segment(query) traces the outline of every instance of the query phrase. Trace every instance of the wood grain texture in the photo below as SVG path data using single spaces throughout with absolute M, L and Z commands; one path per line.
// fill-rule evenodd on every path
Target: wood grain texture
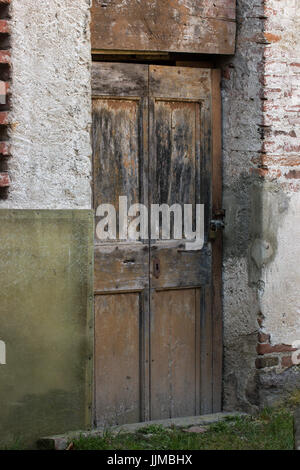
M 236 0 L 188 0 L 184 2 L 177 0 L 94 0 L 92 8 L 92 18 L 91 29 L 93 50 L 105 50 L 160 51 L 216 54 L 233 54 L 235 49 L 236 19 Z
M 207 235 L 212 212 L 212 176 L 213 140 L 220 138 L 212 136 L 214 115 L 212 99 L 213 70 L 182 67 L 149 66 L 150 110 L 149 118 L 150 130 L 149 150 L 150 176 L 149 200 L 157 204 L 189 204 L 203 203 L 205 207 L 205 244 L 201 251 L 185 251 L 185 240 L 177 241 L 151 241 L 150 252 L 150 266 L 151 358 L 151 418 L 159 416 L 170 417 L 174 413 L 210 413 L 213 409 L 213 370 L 212 291 L 212 251 Z M 181 371 L 180 361 L 175 354 L 171 358 L 168 348 L 176 350 L 177 343 L 191 355 L 188 345 L 193 344 L 195 359 L 185 357 L 186 371 Z M 189 372 L 194 366 L 194 381 L 189 392 L 186 392 L 184 383 L 190 383 L 184 374 Z M 186 315 L 194 314 L 193 334 L 189 338 L 182 332 L 187 328 L 187 335 L 190 327 Z M 182 376 L 182 382 L 177 382 L 176 374 L 172 372 L 173 361 L 179 368 L 179 372 Z M 153 356 L 161 363 L 161 376 L 159 379 L 159 368 L 152 363 Z M 185 395 L 191 407 L 182 403 L 181 393 Z M 217 382 L 216 397 L 219 390 L 219 378 L 216 373 Z M 191 295 L 194 301 L 188 304 L 187 300 Z M 168 327 L 170 332 L 165 336 Z M 193 390 L 193 398 L 189 395 Z M 172 338 L 168 337 L 172 331 Z
M 128 207 L 135 203 L 144 203 L 147 199 L 147 185 L 148 150 L 147 146 L 148 132 L 148 77 L 148 66 L 133 64 L 95 64 L 92 69 L 93 105 L 93 124 L 92 128 L 93 156 L 93 201 L 95 210 L 100 204 L 106 203 L 113 204 L 117 210 L 120 196 L 127 196 Z
M 171 98 L 190 100 L 203 100 L 208 98 L 211 91 L 210 74 L 210 70 L 206 69 L 200 69 L 185 67 L 159 66 L 152 65 L 149 68 L 149 77 L 150 97 L 159 98 L 173 99 Z
M 148 95 L 148 66 L 146 65 L 121 63 L 100 63 L 94 62 L 92 66 L 92 89 L 94 97 L 101 96 L 137 96 L 141 97 Z
M 104 241 L 95 237 L 95 274 L 94 279 L 95 309 L 95 422 L 97 426 L 135 422 L 149 418 L 149 339 L 148 320 L 149 308 L 149 243 L 112 240 Z M 118 216 L 119 196 L 128 196 L 128 207 L 134 203 L 147 201 L 148 170 L 148 66 L 138 65 L 101 63 L 93 65 L 92 74 L 93 100 L 93 187 L 94 209 L 104 203 L 114 204 Z
M 97 393 L 96 398 L 96 418 L 97 426 L 106 425 L 122 424 L 132 422 L 138 422 L 140 418 L 140 311 L 139 303 L 141 298 L 137 292 L 129 294 L 101 295 L 95 297 L 95 381 Z
M 140 243 L 116 244 L 99 245 L 95 246 L 95 271 L 94 284 L 95 292 L 109 292 L 120 291 L 141 290 L 148 286 L 149 278 L 149 271 L 148 267 L 149 261 L 149 247 Z
M 185 251 L 185 245 L 181 242 L 171 242 L 152 243 L 150 254 L 151 261 L 150 266 L 151 286 L 155 289 L 181 287 L 188 287 L 204 285 L 210 283 L 211 269 L 211 253 L 207 247 L 199 251 Z M 160 268 L 160 274 L 157 279 L 154 274 L 154 263 L 159 258 Z
M 196 295 L 197 289 L 184 289 L 182 290 L 168 290 L 153 293 L 152 300 L 151 331 L 151 419 L 163 419 L 175 417 L 196 415 L 200 412 L 198 407 L 199 385 L 196 380 L 200 366 L 197 350 L 199 346 L 199 323 L 197 318 L 201 312 L 197 308 Z

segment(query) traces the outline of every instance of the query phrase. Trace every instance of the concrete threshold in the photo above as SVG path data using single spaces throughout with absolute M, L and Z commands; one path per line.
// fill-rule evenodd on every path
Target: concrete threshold
M 246 415 L 245 413 L 237 412 L 221 412 L 217 413 L 197 416 L 159 420 L 114 426 L 107 428 L 99 428 L 91 430 L 69 432 L 62 435 L 43 437 L 38 440 L 37 444 L 39 449 L 52 450 L 66 450 L 69 443 L 81 437 L 102 437 L 104 433 L 108 431 L 113 434 L 124 433 L 133 433 L 148 426 L 159 425 L 165 428 L 175 427 L 180 428 L 187 428 L 193 426 L 209 425 L 220 421 L 226 418 Z

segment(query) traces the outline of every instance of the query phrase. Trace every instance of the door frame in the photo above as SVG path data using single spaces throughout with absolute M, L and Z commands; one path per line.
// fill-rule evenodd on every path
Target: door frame
M 213 412 L 217 412 L 222 410 L 223 394 L 223 388 L 222 384 L 223 378 L 223 334 L 222 275 L 223 242 L 222 231 L 220 231 L 215 239 L 212 243 L 212 307 L 211 314 L 213 325 L 213 332 L 212 336 L 213 340 L 213 377 L 212 381 L 213 393 Z M 222 208 L 222 125 L 221 79 L 221 69 L 212 69 L 212 113 L 213 117 L 212 122 L 212 212 L 214 218 Z

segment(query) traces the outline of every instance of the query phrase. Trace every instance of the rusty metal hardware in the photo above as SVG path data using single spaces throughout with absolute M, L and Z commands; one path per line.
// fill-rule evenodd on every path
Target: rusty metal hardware
M 217 235 L 218 232 L 222 231 L 225 227 L 224 219 L 225 217 L 225 210 L 223 209 L 216 209 L 213 214 L 213 218 L 210 222 L 210 224 L 209 239 L 212 240 L 216 239 Z
M 156 279 L 158 279 L 160 276 L 161 271 L 160 270 L 160 260 L 158 258 L 154 258 L 153 261 L 153 274 Z
M 223 220 L 215 219 L 210 221 L 210 230 L 214 231 L 215 232 L 224 229 L 225 225 L 224 221 Z

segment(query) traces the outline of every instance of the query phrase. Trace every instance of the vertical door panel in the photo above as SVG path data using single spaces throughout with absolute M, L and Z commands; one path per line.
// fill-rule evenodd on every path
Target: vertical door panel
M 161 101 L 155 102 L 155 122 L 156 152 L 157 158 L 153 161 L 154 168 L 154 172 L 152 184 L 153 190 L 153 203 L 163 201 L 167 204 L 180 203 L 190 203 L 196 201 L 196 173 L 199 166 L 199 138 L 196 142 L 196 135 L 199 122 L 199 103 L 195 103 L 172 101 Z
M 201 203 L 205 205 L 206 225 L 205 244 L 201 250 L 187 250 L 185 244 L 186 240 L 184 230 L 180 240 L 151 240 L 150 251 L 150 265 L 151 377 L 151 418 L 184 416 L 198 414 L 203 408 L 208 412 L 212 411 L 212 382 L 210 373 L 212 353 L 209 347 L 211 343 L 210 338 L 201 338 L 209 332 L 205 315 L 210 308 L 209 300 L 204 294 L 211 282 L 211 249 L 207 235 L 207 221 L 211 213 L 211 71 L 202 69 L 150 66 L 149 78 L 150 120 L 150 180 L 149 199 L 151 203 L 162 204 L 180 204 L 182 209 L 182 217 L 184 221 L 184 204 L 192 204 L 195 213 L 195 205 Z M 192 222 L 195 230 L 195 215 Z M 202 390 L 206 397 L 200 395 Z M 200 329 L 200 322 L 204 328 Z
M 140 198 L 142 186 L 141 175 L 141 171 L 142 159 L 140 153 L 139 124 L 140 116 L 140 100 L 129 99 L 101 98 L 93 100 L 93 108 L 94 122 L 93 126 L 94 158 L 94 202 L 96 208 L 100 204 L 107 203 L 114 204 L 117 208 L 119 202 L 118 198 L 122 195 L 128 197 L 129 204 L 138 203 Z
M 199 375 L 200 361 L 199 363 L 200 352 L 199 335 L 200 337 L 199 322 L 200 311 L 197 299 L 198 294 L 197 289 L 184 289 L 182 290 L 175 290 L 157 291 L 153 293 L 152 302 L 153 309 L 151 325 L 151 379 L 152 383 L 151 392 L 151 419 L 158 419 L 171 418 L 179 416 L 191 416 L 199 413 L 199 388 L 200 384 Z
M 128 207 L 135 203 L 147 203 L 148 171 L 148 149 L 147 145 L 148 131 L 148 66 L 129 64 L 106 64 L 93 64 L 92 82 L 93 92 L 93 196 L 95 210 L 101 204 L 114 204 L 118 217 L 119 196 L 128 196 Z M 96 217 L 96 224 L 100 220 Z
M 139 421 L 141 408 L 140 395 L 140 294 L 125 294 L 101 295 L 95 296 L 95 338 L 96 398 L 96 415 L 97 425 L 105 425 L 120 424 Z
M 148 375 L 145 365 L 147 359 L 147 332 L 149 305 L 149 242 L 130 240 L 128 236 L 123 240 L 118 239 L 119 196 L 127 196 L 128 207 L 132 204 L 147 201 L 148 171 L 148 148 L 147 144 L 148 130 L 148 66 L 138 65 L 106 63 L 93 65 L 92 81 L 93 91 L 93 193 L 95 211 L 100 204 L 112 204 L 116 210 L 117 222 L 116 240 L 112 237 L 105 241 L 95 237 L 95 424 L 99 426 L 135 422 L 145 419 L 148 400 L 147 391 L 149 387 L 146 383 Z M 96 217 L 96 228 L 101 218 Z

